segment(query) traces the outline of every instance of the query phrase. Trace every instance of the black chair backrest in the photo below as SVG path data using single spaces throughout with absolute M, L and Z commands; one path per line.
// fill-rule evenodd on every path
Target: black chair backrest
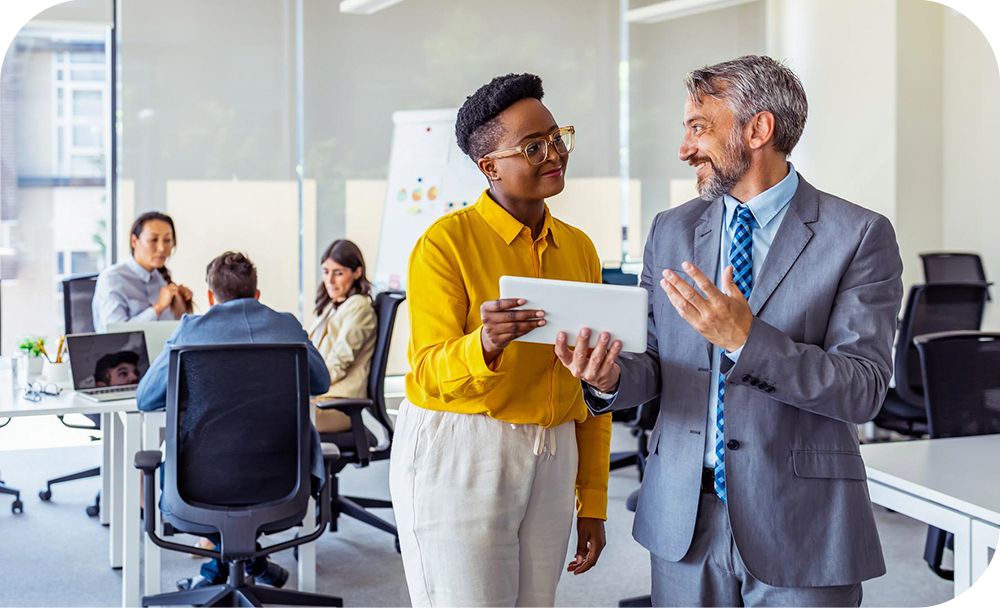
M 620 268 L 602 268 L 602 282 L 605 284 L 636 286 L 639 284 L 639 275 L 625 272 Z
M 979 255 L 972 253 L 940 252 L 920 254 L 923 266 L 926 283 L 987 282 L 983 264 Z
M 903 400 L 917 407 L 923 407 L 924 398 L 919 356 L 912 339 L 917 335 L 958 330 L 978 330 L 981 325 L 985 304 L 987 287 L 985 283 L 943 283 L 939 284 L 914 285 L 908 294 L 902 325 L 897 339 L 894 366 L 896 391 Z
M 163 490 L 164 516 L 182 530 L 191 531 L 189 524 L 211 527 L 221 532 L 226 553 L 253 552 L 257 531 L 272 524 L 304 517 L 311 488 L 309 477 L 312 441 L 309 413 L 309 385 L 307 351 L 304 344 L 254 344 L 179 346 L 170 350 L 167 394 L 166 455 Z
M 398 308 L 406 298 L 405 291 L 393 290 L 385 290 L 376 296 L 374 304 L 377 316 L 377 338 L 368 379 L 368 396 L 374 405 L 370 412 L 373 416 L 386 430 L 391 441 L 393 433 L 393 425 L 386 409 L 384 387 L 391 339 Z
M 92 306 L 96 284 L 97 274 L 75 275 L 62 281 L 65 334 L 82 333 L 90 333 L 95 331 Z
M 980 255 L 973 253 L 947 252 L 937 252 L 920 254 L 924 270 L 925 282 L 929 284 L 938 283 L 987 282 L 985 271 Z M 986 298 L 990 299 L 989 292 Z
M 959 332 L 947 332 L 918 336 L 915 340 L 921 359 L 930 438 L 956 437 L 1000 433 L 1000 333 L 963 331 Z

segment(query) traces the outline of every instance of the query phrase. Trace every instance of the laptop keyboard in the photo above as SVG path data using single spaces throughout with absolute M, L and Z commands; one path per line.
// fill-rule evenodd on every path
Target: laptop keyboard
M 135 392 L 135 386 L 121 386 L 119 387 L 111 387 L 95 389 L 92 389 L 88 391 L 91 394 L 109 394 L 118 393 Z

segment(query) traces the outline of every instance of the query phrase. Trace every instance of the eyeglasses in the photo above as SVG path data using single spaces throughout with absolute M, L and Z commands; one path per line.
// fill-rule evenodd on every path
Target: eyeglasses
M 25 388 L 24 398 L 29 401 L 36 402 L 40 402 L 43 396 L 57 396 L 61 394 L 62 389 L 52 382 L 44 385 L 38 382 L 32 382 Z
M 574 149 L 575 141 L 575 126 L 565 126 L 545 137 L 536 139 L 515 147 L 499 150 L 487 154 L 482 158 L 500 158 L 522 154 L 531 166 L 541 165 L 548 157 L 549 144 L 553 146 L 557 154 L 562 155 L 568 154 Z

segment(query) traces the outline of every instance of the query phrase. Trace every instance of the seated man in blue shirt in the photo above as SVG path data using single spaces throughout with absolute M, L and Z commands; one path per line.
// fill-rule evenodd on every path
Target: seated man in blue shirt
M 316 395 L 325 393 L 330 385 L 330 375 L 322 357 L 312 344 L 298 320 L 291 314 L 277 312 L 260 303 L 256 269 L 252 262 L 241 253 L 226 252 L 212 260 L 206 271 L 210 309 L 203 315 L 185 315 L 162 351 L 140 382 L 137 391 L 138 409 L 148 411 L 165 408 L 170 346 L 205 344 L 276 343 L 302 342 L 308 350 L 310 393 Z M 247 567 L 247 574 L 255 577 L 257 582 L 282 587 L 289 576 L 287 570 L 261 556 Z M 203 564 L 199 580 L 185 579 L 177 583 L 180 590 L 222 583 L 228 579 L 228 565 L 217 560 Z M 313 429 L 312 473 L 319 485 L 326 482 L 320 438 Z

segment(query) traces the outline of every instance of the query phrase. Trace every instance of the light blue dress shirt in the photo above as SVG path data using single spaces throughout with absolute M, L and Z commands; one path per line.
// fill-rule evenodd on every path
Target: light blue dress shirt
M 117 263 L 101 272 L 97 279 L 92 307 L 95 332 L 105 332 L 109 323 L 130 321 L 141 322 L 175 320 L 177 315 L 168 307 L 158 315 L 152 306 L 159 298 L 160 291 L 167 284 L 159 270 L 146 271 L 131 255 L 125 261 Z
M 798 186 L 798 176 L 792 164 L 788 162 L 788 174 L 780 182 L 746 202 L 754 218 L 752 237 L 752 270 L 753 284 L 756 284 L 775 236 L 788 209 L 788 205 Z M 722 349 L 717 347 L 713 351 L 710 383 L 704 467 L 714 468 L 716 460 L 715 446 L 716 442 L 716 425 L 719 379 Z M 720 261 L 715 283 L 721 288 L 723 272 L 730 263 L 730 250 L 736 228 L 736 211 L 740 202 L 727 193 L 723 198 L 724 208 L 720 250 Z M 743 347 L 725 355 L 734 363 L 738 360 Z

